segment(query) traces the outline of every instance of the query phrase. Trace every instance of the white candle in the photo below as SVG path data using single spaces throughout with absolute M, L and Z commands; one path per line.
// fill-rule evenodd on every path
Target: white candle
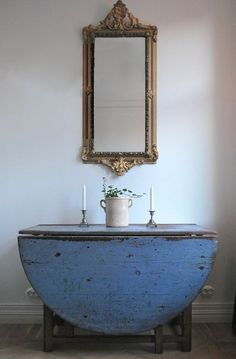
M 86 185 L 84 184 L 82 188 L 82 210 L 86 210 Z
M 152 185 L 150 188 L 150 211 L 153 211 L 154 209 L 154 189 Z

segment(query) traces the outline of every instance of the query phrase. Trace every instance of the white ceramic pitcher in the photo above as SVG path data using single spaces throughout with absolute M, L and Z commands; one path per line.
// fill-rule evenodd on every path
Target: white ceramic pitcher
M 128 208 L 130 208 L 131 207 L 133 203 L 131 198 L 113 197 L 109 197 L 104 200 L 100 200 L 100 205 L 104 210 L 106 214 L 106 226 L 111 227 L 125 227 L 129 225 L 128 214 Z

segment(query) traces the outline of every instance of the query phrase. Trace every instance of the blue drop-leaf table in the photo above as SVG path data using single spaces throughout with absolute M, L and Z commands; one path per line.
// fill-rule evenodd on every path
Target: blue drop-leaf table
M 180 343 L 183 351 L 191 351 L 191 303 L 196 298 L 207 279 L 212 267 L 217 248 L 216 233 L 193 224 L 161 224 L 154 227 L 146 227 L 146 225 L 131 225 L 127 227 L 111 228 L 101 225 L 92 225 L 88 227 L 81 227 L 77 225 L 39 225 L 20 231 L 18 238 L 21 261 L 28 279 L 44 304 L 44 351 L 51 351 L 53 342 L 58 339 L 54 334 L 54 327 L 60 317 L 66 323 L 67 333 L 72 341 L 74 326 L 101 334 L 89 338 L 111 337 L 115 340 L 121 338 L 142 340 L 146 339 L 155 343 L 155 352 L 160 353 L 163 349 L 163 343 L 172 341 Z M 174 318 L 180 318 L 181 333 L 176 335 L 164 335 L 162 331 L 163 326 Z M 138 335 L 154 329 L 154 335 Z

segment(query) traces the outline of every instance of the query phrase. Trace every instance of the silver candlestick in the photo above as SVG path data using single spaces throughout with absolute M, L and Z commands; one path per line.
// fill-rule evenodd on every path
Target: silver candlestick
M 153 218 L 155 213 L 155 211 L 153 210 L 149 210 L 150 215 L 150 219 L 146 226 L 149 227 L 156 227 L 157 225 Z
M 81 210 L 82 214 L 82 219 L 80 224 L 78 225 L 81 227 L 85 227 L 83 226 L 87 227 L 89 226 L 89 225 L 86 218 L 86 212 L 88 211 L 84 210 Z

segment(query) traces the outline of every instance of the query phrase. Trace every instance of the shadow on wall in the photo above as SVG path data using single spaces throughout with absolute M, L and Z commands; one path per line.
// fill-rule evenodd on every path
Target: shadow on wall
M 160 154 L 159 183 L 165 183 L 165 190 L 160 194 L 166 218 L 173 217 L 179 221 L 192 221 L 207 225 L 214 222 L 215 209 L 214 204 L 215 189 L 214 176 L 215 169 L 214 104 L 214 25 L 211 18 L 206 16 L 198 19 L 186 21 L 182 24 L 166 25 L 159 40 L 159 72 L 158 89 L 159 99 L 158 116 L 159 142 Z M 170 209 L 170 203 L 176 204 Z
M 10 303 L 23 303 L 27 300 L 24 290 L 21 289 L 28 286 L 28 282 L 24 274 L 19 255 L 17 242 L 16 235 L 13 234 L 10 241 L 8 239 L 7 241 L 1 240 L 0 270 L 0 281 L 1 285 L 0 298 L 0 305 L 5 304 L 9 305 L 9 298 L 12 298 Z M 17 297 L 16 298 L 16 293 L 19 293 Z
M 236 126 L 235 116 L 236 112 L 236 93 L 235 89 L 236 77 L 236 72 L 235 68 L 236 60 L 236 45 L 235 41 L 236 31 L 235 21 L 236 11 L 236 3 L 231 1 L 230 6 L 222 6 L 219 10 L 215 19 L 214 36 L 214 45 L 215 49 L 214 58 L 214 99 L 215 105 L 214 110 L 215 162 L 215 171 L 214 175 L 215 189 L 215 221 L 219 236 L 220 241 L 215 274 L 217 277 L 218 290 L 222 299 L 225 295 L 233 303 L 236 289 L 236 285 L 235 281 L 236 275 L 236 175 L 236 167 L 235 163 L 236 153 L 236 144 L 235 140 Z

